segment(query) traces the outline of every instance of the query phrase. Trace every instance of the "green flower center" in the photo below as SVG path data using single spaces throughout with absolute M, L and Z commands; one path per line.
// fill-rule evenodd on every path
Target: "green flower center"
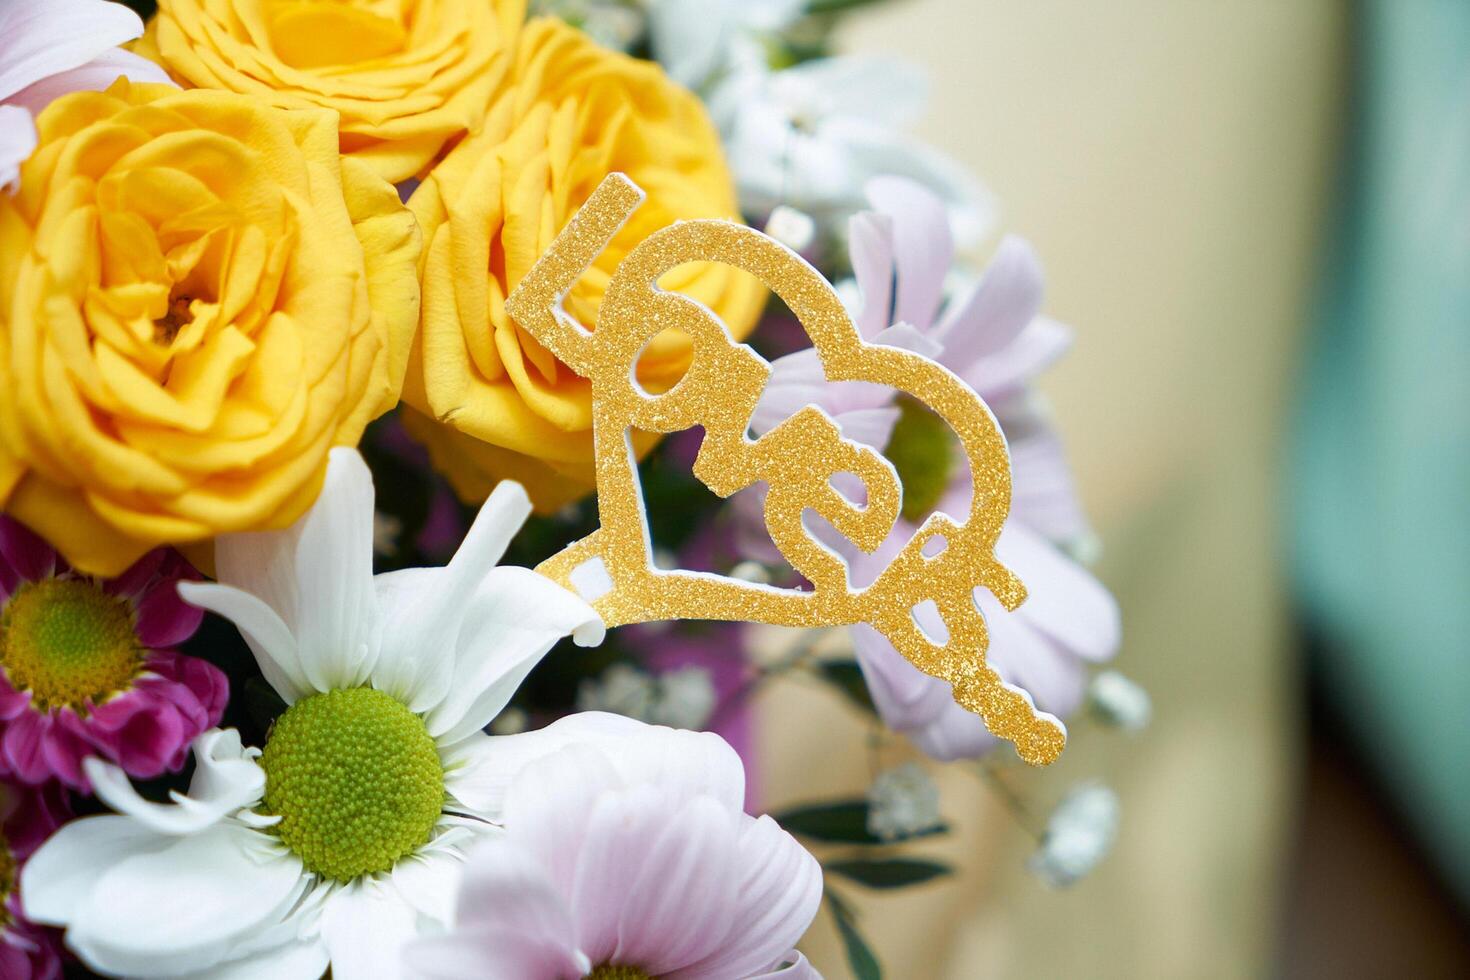
M 884 454 L 895 467 L 903 489 L 901 514 L 905 520 L 917 523 L 937 506 L 957 468 L 956 441 L 948 425 L 936 414 L 913 399 L 903 395 L 897 401 L 900 412 Z
M 8 906 L 8 902 L 15 889 L 17 865 L 7 839 L 2 831 L 0 831 L 0 930 L 11 924 L 11 914 Z
M 33 704 L 42 711 L 62 707 L 82 709 L 128 687 L 143 666 L 145 652 L 136 638 L 133 612 L 127 600 L 107 594 L 91 580 L 79 578 L 51 578 L 21 584 L 0 613 L 0 661 L 13 688 L 31 692 Z
M 652 980 L 651 975 L 637 967 L 609 964 L 605 964 L 595 967 L 585 980 Z
M 282 817 L 273 829 L 309 870 L 324 877 L 345 881 L 388 869 L 426 843 L 442 813 L 445 798 L 443 769 L 434 743 L 421 718 L 391 696 L 369 687 L 319 693 L 298 701 L 276 720 L 259 761 L 266 774 L 264 812 Z

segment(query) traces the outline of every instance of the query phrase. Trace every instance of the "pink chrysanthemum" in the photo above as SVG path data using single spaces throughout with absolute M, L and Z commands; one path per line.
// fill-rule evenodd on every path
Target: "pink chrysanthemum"
M 505 774 L 504 830 L 467 856 L 452 928 L 446 934 L 420 937 L 405 948 L 406 975 L 423 980 L 506 978 L 527 980 L 821 980 L 820 975 L 793 946 L 806 932 L 821 902 L 822 878 L 819 862 L 769 816 L 754 817 L 744 813 L 744 776 L 738 756 L 719 736 L 625 722 L 617 729 L 604 724 L 600 738 L 569 743 L 561 733 L 573 719 L 584 726 L 600 715 L 575 715 L 524 737 L 520 770 Z
M 180 556 L 169 550 L 152 551 L 115 580 L 96 579 L 74 572 L 47 543 L 9 517 L 0 514 L 0 775 L 33 785 L 55 778 L 74 790 L 91 791 L 81 761 L 93 755 L 114 763 L 131 775 L 148 779 L 182 766 L 191 739 L 219 722 L 227 699 L 227 680 L 215 666 L 170 649 L 194 634 L 203 613 L 179 599 L 176 583 L 198 576 Z
M 60 932 L 34 924 L 25 917 L 19 890 L 19 869 L 26 859 L 57 827 L 72 815 L 64 790 L 55 782 L 35 788 L 0 780 L 0 976 L 17 980 L 53 980 L 61 976 Z
M 990 593 L 978 588 L 974 597 L 991 633 L 987 659 L 1006 682 L 1025 688 L 1040 709 L 1061 717 L 1072 713 L 1083 701 L 1089 665 L 1112 658 L 1120 643 L 1119 609 L 1105 587 L 1066 550 L 1090 535 L 1061 445 L 1033 386 L 1037 377 L 1067 351 L 1072 331 L 1041 314 L 1042 270 L 1034 252 L 1020 239 L 1006 238 L 982 276 L 954 295 L 945 287 L 955 250 L 944 206 L 931 192 L 903 178 L 877 178 L 866 189 L 874 209 L 853 217 L 849 243 L 857 291 L 855 323 L 864 341 L 916 350 L 951 370 L 984 398 L 999 422 L 1009 444 L 1013 476 L 1012 509 L 997 543 L 996 556 L 1025 582 L 1029 597 L 1016 611 L 1006 611 Z M 912 400 L 894 398 L 890 388 L 861 382 L 828 383 L 815 349 L 806 349 L 777 359 L 751 427 L 762 434 L 807 404 L 816 404 L 837 422 L 846 438 L 884 452 L 897 469 L 904 491 L 902 516 L 886 541 L 868 556 L 830 532 L 824 540 L 848 560 L 855 586 L 870 584 L 934 510 L 963 521 L 969 511 L 972 489 L 969 468 L 943 421 Z M 943 761 L 982 755 L 997 744 L 979 717 L 955 702 L 950 684 L 919 671 L 871 626 L 853 627 L 854 649 L 877 709 L 889 728 L 907 734 L 924 753 Z M 757 495 L 738 501 L 747 552 L 766 561 L 778 557 L 760 546 L 765 532 Z M 945 635 L 936 608 L 916 608 L 915 618 L 929 635 Z M 862 500 L 863 487 L 853 476 L 841 474 L 832 482 L 853 500 Z

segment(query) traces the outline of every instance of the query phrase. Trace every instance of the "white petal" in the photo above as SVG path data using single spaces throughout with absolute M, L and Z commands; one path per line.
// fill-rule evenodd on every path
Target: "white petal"
M 701 3 L 684 0 L 662 0 L 652 4 L 649 10 L 649 37 L 654 54 L 672 78 L 685 86 L 696 90 L 707 81 L 719 68 L 724 50 L 735 27 L 734 5 L 727 0 Z
M 745 797 L 745 771 L 739 756 L 721 736 L 710 732 L 698 732 L 650 726 L 641 731 L 606 747 L 605 751 L 626 785 L 647 784 L 657 786 L 679 799 L 708 796 L 730 810 L 738 812 L 743 809 Z
M 785 955 L 768 971 L 752 977 L 748 980 L 822 980 L 822 976 L 799 951 L 793 949 Z
M 11 0 L 0 6 L 0 36 L 4 43 L 0 50 L 0 99 L 5 99 L 41 79 L 83 65 L 105 51 L 139 36 L 143 30 L 143 23 L 136 13 L 121 5 L 90 0 L 47 0 L 43 3 Z
M 11 190 L 18 180 L 20 166 L 34 150 L 37 142 L 37 135 L 30 113 L 22 107 L 5 105 L 0 105 L 0 192 Z
M 924 70 L 910 62 L 897 59 L 856 56 L 837 56 L 807 61 L 775 74 L 775 83 L 785 92 L 816 93 L 818 105 L 830 115 L 856 117 L 864 121 L 890 127 L 907 127 L 921 114 L 927 97 L 928 82 Z
M 188 796 L 171 790 L 172 805 L 152 802 L 140 797 L 121 768 L 94 758 L 84 760 L 83 767 L 99 799 L 156 833 L 183 836 L 198 833 L 212 827 L 228 814 L 257 804 L 264 793 L 265 773 L 255 761 L 259 750 L 242 748 L 238 731 L 211 729 L 196 738 L 192 747 L 197 766 Z
M 1009 235 L 1001 243 L 980 280 L 969 294 L 951 305 L 937 333 L 945 348 L 943 363 L 963 376 L 978 358 L 996 354 L 1014 342 L 1039 313 L 1044 289 L 1044 277 L 1040 262 L 1029 243 Z
M 455 651 L 467 605 L 531 512 L 529 498 L 519 483 L 502 480 L 486 500 L 449 565 L 442 569 L 416 569 L 408 577 L 399 572 L 392 583 L 379 582 L 379 595 L 395 604 L 392 609 L 384 608 L 379 662 L 373 673 L 373 685 L 399 697 L 420 713 L 439 703 L 453 684 Z
M 441 698 L 448 676 L 452 670 L 455 640 L 462 613 L 458 612 L 450 619 L 434 615 L 435 595 L 444 584 L 445 568 L 407 568 L 377 575 L 374 579 L 376 598 L 381 616 L 383 641 L 371 677 L 372 686 L 407 704 L 419 714 L 427 709 L 415 699 L 439 689 Z
M 995 207 L 990 197 L 968 169 L 941 152 L 896 129 L 848 117 L 831 121 L 823 128 L 823 136 L 843 158 L 854 179 L 861 181 L 880 175 L 894 175 L 910 177 L 936 193 L 945 201 L 955 241 L 963 248 L 969 248 L 980 240 L 991 224 Z
M 1009 441 L 1013 475 L 1012 519 L 1033 529 L 1049 540 L 1059 542 L 1073 542 L 1086 538 L 1090 533 L 1090 526 L 1083 512 L 1065 450 L 1057 433 L 1048 426 Z
M 567 966 L 576 964 L 576 930 L 566 898 L 557 888 L 533 855 L 505 840 L 495 840 L 476 848 L 466 859 L 458 898 L 457 929 L 494 930 L 514 933 L 536 941 L 541 948 L 560 950 Z
M 1074 655 L 1092 661 L 1107 660 L 1115 654 L 1121 641 L 1120 615 L 1116 601 L 1104 586 L 1085 569 L 1027 528 L 1014 522 L 1008 522 L 1003 529 L 996 548 L 996 557 L 1015 572 L 1027 586 L 1028 598 L 1014 613 L 1059 643 Z
M 41 79 L 11 97 L 11 101 L 38 113 L 57 97 L 77 91 L 104 91 L 120 77 L 125 76 L 136 82 L 174 85 L 167 73 L 155 63 L 123 49 L 108 49 L 83 65 Z
M 404 898 L 421 916 L 447 927 L 453 919 L 454 895 L 460 879 L 463 856 L 459 849 L 430 845 L 422 848 L 417 852 L 400 860 L 391 871 L 392 884 Z M 457 827 L 449 832 L 457 837 L 465 833 Z M 433 844 L 439 843 L 440 838 L 436 838 Z
M 894 238 L 892 216 L 872 211 L 863 211 L 853 216 L 849 223 L 849 251 L 855 279 L 862 297 L 862 307 L 856 322 L 865 340 L 871 340 L 881 331 L 893 323 Z
M 401 965 L 406 944 L 418 934 L 416 912 L 388 881 L 370 877 L 359 880 L 337 891 L 328 899 L 322 914 L 321 933 L 330 957 L 333 978 L 340 980 L 385 980 L 402 975 Z
M 179 980 L 320 980 L 330 965 L 325 946 L 319 939 L 299 941 L 293 941 L 253 951 L 239 958 L 211 966 L 205 971 L 183 975 Z
M 942 344 L 932 338 L 928 333 L 921 331 L 907 322 L 900 321 L 878 333 L 873 342 L 896 347 L 916 352 L 932 360 L 938 360 L 944 351 Z
M 714 954 L 674 974 L 681 980 L 718 980 L 723 977 L 747 977 L 778 961 L 807 931 L 820 905 L 822 894 L 822 872 L 818 861 L 768 815 L 742 824 L 739 845 L 738 900 L 732 916 L 730 939 Z
M 872 448 L 881 453 L 887 445 L 900 414 L 898 408 L 874 408 L 856 410 L 842 413 L 834 417 L 846 439 Z M 838 487 L 845 493 L 845 488 Z
M 63 826 L 26 860 L 22 873 L 21 888 L 25 898 L 25 912 L 28 919 L 45 924 L 63 926 L 70 922 L 89 893 L 101 872 L 126 855 L 146 854 L 166 848 L 171 841 L 124 816 L 107 815 L 81 818 Z
M 734 925 L 735 897 L 729 885 L 740 873 L 737 818 L 744 816 L 707 797 L 697 797 L 672 812 L 665 810 L 666 820 L 657 836 L 644 842 L 635 865 L 635 873 L 620 908 L 618 945 L 613 962 L 637 963 L 653 975 L 663 975 L 710 955 L 725 941 Z
M 260 597 L 276 611 L 294 635 L 301 668 L 313 692 L 358 686 L 369 676 L 377 650 L 377 608 L 372 576 L 372 531 L 374 499 L 371 475 L 357 450 L 338 448 L 331 451 L 325 482 L 318 499 L 304 516 L 286 530 L 225 535 L 218 540 L 215 552 L 220 581 Z
M 515 776 L 530 763 L 567 746 L 585 743 L 596 744 L 602 739 L 626 737 L 646 729 L 643 723 L 622 716 L 599 712 L 582 712 L 558 720 L 540 730 L 507 736 L 476 735 L 444 752 L 446 789 L 455 800 L 477 815 L 494 819 L 501 814 L 508 789 Z
M 590 972 L 593 966 L 582 954 L 549 940 L 531 937 L 516 931 L 493 928 L 459 929 L 449 935 L 421 938 L 407 944 L 404 950 L 405 976 L 425 980 L 465 980 L 470 977 L 488 980 L 520 980 L 526 978 L 557 980 L 574 980 Z
M 1044 316 L 1036 316 L 1013 342 L 999 351 L 974 361 L 967 369 L 956 369 L 958 373 L 990 403 L 1012 396 L 1033 381 L 1067 352 L 1072 344 L 1072 329 Z
M 928 330 L 933 324 L 943 297 L 944 281 L 953 259 L 953 242 L 944 204 L 935 194 L 913 180 L 904 177 L 878 176 L 869 181 L 865 188 L 867 196 L 877 210 L 891 217 L 896 273 L 896 295 L 892 320 L 911 324 L 921 330 Z
M 295 639 L 287 625 L 272 607 L 252 593 L 226 585 L 198 582 L 179 582 L 178 592 L 186 602 L 217 614 L 233 623 L 249 645 L 266 680 L 287 703 L 291 704 L 313 692 L 301 665 Z
M 809 348 L 779 358 L 772 362 L 772 370 L 751 420 L 751 429 L 758 436 L 764 434 L 806 406 L 813 405 L 833 416 L 859 410 L 886 407 L 891 401 L 894 393 L 887 386 L 863 382 L 828 382 L 816 350 Z
M 858 624 L 850 629 L 856 655 L 870 693 L 885 723 L 895 730 L 906 731 L 930 723 L 953 699 L 952 688 L 948 684 L 921 671 L 896 650 L 887 638 L 867 624 Z
M 933 720 L 923 726 L 906 732 L 911 741 L 930 758 L 946 762 L 964 758 L 978 758 L 1003 743 L 990 733 L 979 716 L 951 700 Z
M 147 976 L 174 976 L 205 970 L 231 957 L 259 932 L 280 924 L 310 884 L 299 861 L 265 835 L 236 823 L 221 823 L 199 834 L 175 839 L 167 848 L 142 855 L 127 855 L 101 874 L 75 913 L 67 933 L 68 944 L 92 967 L 102 972 Z
M 489 569 L 463 610 L 464 621 L 456 643 L 452 681 L 443 700 L 425 717 L 430 733 L 442 744 L 451 744 L 482 729 L 503 709 L 527 674 L 560 639 L 569 635 L 581 646 L 600 644 L 606 630 L 599 615 L 584 600 L 530 569 L 509 566 Z
M 657 788 L 644 786 L 622 791 L 579 794 L 580 786 L 569 799 L 581 811 L 574 848 L 558 847 L 555 838 L 541 827 L 517 825 L 513 837 L 519 844 L 529 835 L 537 836 L 535 851 L 540 854 L 549 850 L 551 859 L 562 865 L 560 887 L 569 893 L 579 947 L 594 962 L 608 962 L 617 953 L 623 904 L 643 864 L 645 848 L 675 814 L 664 805 Z

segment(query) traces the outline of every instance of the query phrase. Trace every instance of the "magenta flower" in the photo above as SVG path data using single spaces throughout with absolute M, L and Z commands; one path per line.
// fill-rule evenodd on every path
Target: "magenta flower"
M 94 756 L 115 763 L 131 775 L 148 779 L 180 768 L 193 738 L 219 722 L 227 699 L 227 680 L 215 666 L 170 649 L 194 634 L 203 612 L 184 603 L 177 594 L 177 582 L 199 577 L 177 553 L 162 548 L 148 554 L 115 580 L 97 579 L 74 572 L 45 541 L 6 515 L 0 515 L 0 775 L 33 785 L 55 778 L 76 791 L 91 792 L 81 761 Z
M 421 938 L 406 948 L 407 975 L 440 980 L 500 977 L 534 980 L 672 978 L 676 980 L 810 980 L 819 976 L 793 947 L 809 926 L 821 900 L 821 871 L 815 859 L 769 817 L 752 818 L 743 811 L 744 777 L 737 754 L 718 736 L 635 724 L 572 745 L 550 735 L 563 721 L 546 728 L 546 753 L 525 758 L 505 793 L 505 833 L 470 853 L 460 888 L 455 924 L 447 935 Z
M 34 924 L 26 918 L 19 890 L 20 870 L 26 859 L 59 826 L 72 816 L 69 803 L 59 784 L 52 782 L 36 788 L 0 780 L 0 977 L 16 980 L 52 980 L 61 976 L 60 932 Z
M 1043 279 L 1035 253 L 1020 239 L 1006 238 L 983 275 L 945 298 L 954 249 L 944 206 L 933 194 L 907 179 L 879 178 L 867 186 L 874 209 L 852 219 L 849 246 L 860 298 L 854 318 L 864 340 L 912 349 L 943 364 L 978 392 L 994 412 L 1010 444 L 1014 488 L 1012 509 L 997 546 L 997 556 L 1026 582 L 1029 599 L 1009 613 L 984 589 L 974 595 L 990 631 L 989 661 L 1007 682 L 1027 690 L 1041 709 L 1061 717 L 1081 704 L 1089 663 L 1111 658 L 1119 644 L 1119 613 L 1111 594 L 1062 548 L 1089 535 L 1065 456 L 1032 384 L 1070 346 L 1070 329 L 1040 314 Z M 963 521 L 970 507 L 971 481 L 967 461 L 938 417 L 882 386 L 857 382 L 827 383 L 815 351 L 804 350 L 778 359 L 751 426 L 761 434 L 807 404 L 816 404 L 838 422 L 847 438 L 883 451 L 897 467 L 904 486 L 903 514 L 886 542 L 866 556 L 828 528 L 813 530 L 848 560 L 855 587 L 869 584 L 935 509 Z M 916 669 L 877 631 L 862 625 L 853 629 L 855 651 L 876 706 L 888 727 L 907 734 L 927 755 L 943 760 L 980 755 L 996 744 L 979 718 L 954 702 L 950 685 Z M 915 615 L 930 635 L 943 635 L 936 610 L 921 606 Z M 759 513 L 747 505 L 746 527 L 759 530 Z M 853 499 L 862 499 L 861 485 L 839 487 Z

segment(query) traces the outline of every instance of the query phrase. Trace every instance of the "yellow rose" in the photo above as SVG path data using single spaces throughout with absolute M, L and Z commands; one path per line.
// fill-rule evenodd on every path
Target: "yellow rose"
M 506 315 L 503 301 L 608 172 L 625 172 L 648 193 L 648 199 L 565 300 L 566 311 L 591 329 L 609 276 L 626 252 L 655 230 L 681 219 L 738 216 L 733 187 L 715 132 L 697 98 L 668 79 L 657 65 L 608 51 L 558 20 L 545 19 L 526 24 L 511 73 L 487 115 L 483 130 L 466 139 L 434 169 L 408 202 L 426 235 L 421 272 L 424 304 L 403 400 L 423 415 L 405 412 L 408 430 L 427 444 L 437 465 L 466 500 L 482 499 L 497 480 L 510 476 L 524 483 L 543 514 L 587 492 L 593 484 L 590 387 Z M 725 265 L 691 264 L 672 270 L 659 284 L 698 299 L 722 317 L 737 338 L 747 335 L 760 313 L 767 293 L 753 277 Z M 639 379 L 649 391 L 665 389 L 683 375 L 692 354 L 688 336 L 670 331 L 655 338 L 639 362 Z M 654 441 L 646 436 L 637 443 L 645 451 Z
M 339 158 L 334 115 L 323 110 L 282 111 L 238 95 L 120 82 L 106 92 L 64 96 L 38 116 L 39 147 L 22 169 L 18 194 L 0 194 L 0 506 L 48 538 L 74 565 L 93 574 L 114 575 L 157 544 L 197 542 L 223 532 L 286 526 L 307 508 L 321 487 L 330 446 L 355 444 L 368 420 L 395 405 L 417 315 L 419 233 L 393 188 L 357 160 Z
M 159 0 L 157 13 L 135 49 L 160 64 L 182 84 L 244 93 L 286 108 L 325 107 L 340 113 L 341 152 L 362 160 L 387 179 L 398 183 L 421 172 L 450 142 L 480 126 L 492 93 L 503 75 L 525 14 L 525 0 Z

